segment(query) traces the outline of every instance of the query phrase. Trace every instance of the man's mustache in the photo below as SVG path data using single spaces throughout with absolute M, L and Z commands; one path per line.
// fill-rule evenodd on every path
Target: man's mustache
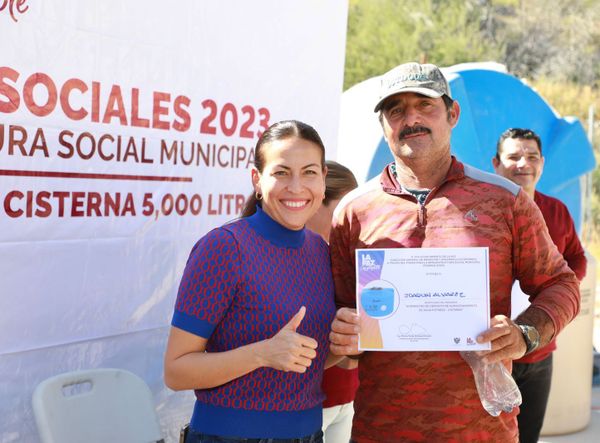
M 399 135 L 399 139 L 405 138 L 407 136 L 414 134 L 421 133 L 430 134 L 431 132 L 432 131 L 428 128 L 423 126 L 417 125 L 416 126 L 408 127 L 402 130 Z

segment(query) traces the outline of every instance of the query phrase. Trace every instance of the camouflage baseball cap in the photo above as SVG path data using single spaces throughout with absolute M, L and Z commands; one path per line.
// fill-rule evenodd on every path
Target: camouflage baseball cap
M 446 95 L 451 98 L 450 89 L 447 81 L 438 67 L 432 64 L 421 64 L 414 62 L 399 65 L 381 76 L 380 80 L 381 82 L 378 100 L 373 112 L 378 112 L 386 98 L 402 92 L 412 92 L 421 94 L 429 97 L 436 98 Z

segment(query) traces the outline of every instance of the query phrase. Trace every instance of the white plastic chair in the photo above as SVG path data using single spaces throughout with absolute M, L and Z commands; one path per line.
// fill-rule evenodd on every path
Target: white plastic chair
M 45 380 L 36 387 L 33 396 L 33 409 L 37 426 L 42 443 L 122 443 L 147 443 L 164 442 L 161 435 L 150 389 L 143 380 L 131 372 L 119 369 L 102 368 L 64 373 Z

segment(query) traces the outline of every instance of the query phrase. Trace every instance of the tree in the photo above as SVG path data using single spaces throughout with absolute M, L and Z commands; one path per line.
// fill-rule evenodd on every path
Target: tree
M 419 2 L 384 0 L 350 0 L 344 88 L 347 88 L 361 81 L 382 73 L 397 65 L 409 61 L 425 61 L 445 66 L 463 62 L 495 58 L 500 53 L 485 39 L 480 38 L 480 30 L 485 11 L 478 0 L 426 0 Z
M 348 88 L 358 82 L 382 73 L 401 63 L 413 60 L 431 62 L 444 67 L 464 62 L 495 60 L 506 65 L 510 73 L 533 80 L 542 78 L 600 87 L 600 2 L 595 0 L 424 0 L 418 3 L 404 0 L 350 0 L 344 88 Z
M 522 0 L 518 5 L 507 8 L 500 8 L 488 5 L 499 24 L 495 29 L 494 39 L 502 48 L 502 56 L 500 61 L 504 63 L 510 72 L 516 75 L 533 79 L 544 77 L 559 81 L 569 81 L 579 84 L 600 85 L 600 29 L 597 25 L 600 21 L 600 3 L 596 1 L 584 0 Z

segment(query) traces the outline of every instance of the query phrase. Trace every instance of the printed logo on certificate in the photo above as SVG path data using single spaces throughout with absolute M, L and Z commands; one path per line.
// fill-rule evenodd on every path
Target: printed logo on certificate
M 489 252 L 487 247 L 471 247 L 467 248 L 406 248 L 384 249 L 356 249 L 357 311 L 360 318 L 359 350 L 401 351 L 441 351 L 490 350 L 490 343 L 478 344 L 475 339 L 477 335 L 489 327 L 490 317 L 489 286 Z

